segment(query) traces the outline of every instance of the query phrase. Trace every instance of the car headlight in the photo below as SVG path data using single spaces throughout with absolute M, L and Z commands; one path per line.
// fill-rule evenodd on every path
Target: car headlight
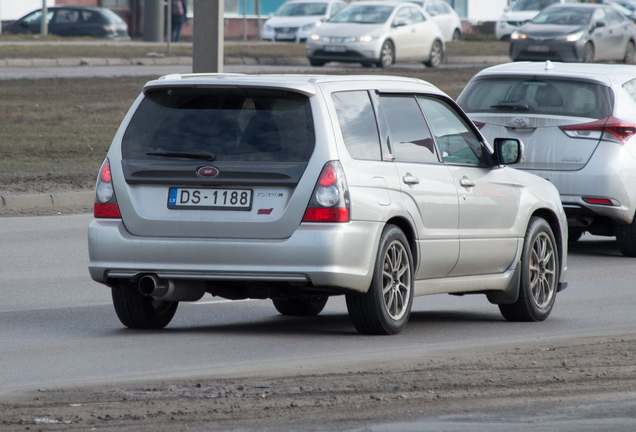
M 378 38 L 379 37 L 368 36 L 370 35 L 366 35 L 358 38 L 358 41 L 363 42 L 369 42 L 373 40 Z
M 581 32 L 574 33 L 566 36 L 565 39 L 568 42 L 575 42 L 582 38 L 584 33 L 585 32 L 579 31 Z
M 306 25 L 301 28 L 304 32 L 305 31 L 315 28 L 317 25 L 318 24 L 314 22 Z
M 516 32 L 513 32 L 510 37 L 512 40 L 525 39 L 528 37 L 525 34 Z
M 320 40 L 320 36 L 316 34 L 312 34 L 309 38 L 314 41 L 318 41 Z

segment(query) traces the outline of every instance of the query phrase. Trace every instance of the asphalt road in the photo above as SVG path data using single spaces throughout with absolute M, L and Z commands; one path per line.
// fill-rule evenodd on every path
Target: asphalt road
M 427 356 L 450 349 L 491 346 L 513 342 L 529 342 L 577 336 L 631 333 L 636 327 L 634 276 L 634 260 L 621 257 L 613 241 L 588 236 L 570 248 L 568 288 L 559 295 L 552 316 L 543 323 L 509 323 L 503 320 L 496 306 L 490 305 L 483 296 L 458 297 L 443 295 L 416 298 L 411 319 L 405 331 L 394 337 L 370 337 L 358 335 L 350 323 L 342 297 L 331 299 L 323 313 L 315 318 L 294 318 L 278 315 L 270 301 L 231 302 L 207 296 L 195 304 L 181 304 L 173 321 L 164 331 L 136 331 L 125 329 L 119 322 L 112 307 L 108 289 L 90 279 L 87 269 L 87 228 L 92 215 L 1 218 L 0 226 L 0 395 L 34 389 L 140 379 L 164 379 L 174 377 L 250 375 L 290 370 L 309 371 L 351 367 L 373 361 L 389 361 L 393 358 Z

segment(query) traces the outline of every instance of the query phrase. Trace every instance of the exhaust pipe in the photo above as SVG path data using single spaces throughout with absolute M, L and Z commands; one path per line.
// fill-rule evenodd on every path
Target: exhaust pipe
M 165 296 L 168 292 L 169 284 L 165 281 L 159 278 L 155 275 L 146 275 L 141 278 L 138 283 L 138 289 L 141 294 L 145 296 L 161 297 Z
M 141 294 L 145 296 L 152 297 L 158 300 L 171 301 L 196 301 L 203 297 L 206 285 L 204 281 L 164 280 L 153 274 L 149 274 L 140 278 L 138 285 L 138 289 Z

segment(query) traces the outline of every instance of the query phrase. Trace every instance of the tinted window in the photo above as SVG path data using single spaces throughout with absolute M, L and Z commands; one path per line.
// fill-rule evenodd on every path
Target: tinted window
M 373 160 L 381 160 L 381 153 L 379 136 L 375 117 L 372 105 L 367 91 L 353 91 L 351 92 L 340 92 L 332 94 L 332 98 L 337 114 L 344 141 L 347 148 L 352 157 L 356 159 Z
M 517 0 L 517 1 L 511 10 L 516 11 L 537 11 L 542 10 L 553 4 L 559 3 L 559 0 Z
M 535 17 L 532 21 L 533 23 L 542 24 L 565 25 L 585 25 L 590 22 L 594 9 L 588 8 L 578 8 L 571 6 L 565 7 L 556 7 L 544 11 Z
M 275 14 L 278 16 L 316 16 L 325 15 L 327 10 L 327 3 L 289 3 L 280 8 L 280 10 Z
M 443 100 L 422 96 L 418 96 L 418 100 L 427 118 L 438 145 L 442 154 L 442 159 L 445 163 L 467 165 L 486 166 L 481 142 L 472 130 L 467 124 L 464 118 L 450 104 Z
M 609 116 L 612 111 L 613 101 L 610 89 L 601 85 L 587 82 L 554 80 L 542 80 L 518 78 L 487 78 L 474 81 L 469 85 L 458 101 L 459 105 L 467 112 L 504 113 L 533 113 L 594 118 L 599 119 Z
M 313 123 L 308 97 L 291 92 L 261 89 L 240 91 L 179 88 L 149 92 L 135 113 L 124 135 L 122 149 L 124 159 L 161 159 L 161 157 L 147 153 L 163 153 L 214 154 L 217 161 L 277 161 L 304 162 L 309 160 L 315 144 Z
M 414 96 L 401 96 L 382 96 L 381 101 L 383 110 L 389 126 L 392 152 L 396 161 L 427 162 L 439 162 L 434 142 L 420 108 Z

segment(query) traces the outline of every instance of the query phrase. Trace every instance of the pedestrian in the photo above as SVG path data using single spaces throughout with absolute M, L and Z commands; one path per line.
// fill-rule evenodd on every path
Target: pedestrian
M 181 30 L 183 25 L 187 20 L 186 14 L 187 12 L 185 0 L 172 0 L 171 15 L 172 13 L 171 21 L 172 29 L 171 42 L 179 42 L 181 34 Z

